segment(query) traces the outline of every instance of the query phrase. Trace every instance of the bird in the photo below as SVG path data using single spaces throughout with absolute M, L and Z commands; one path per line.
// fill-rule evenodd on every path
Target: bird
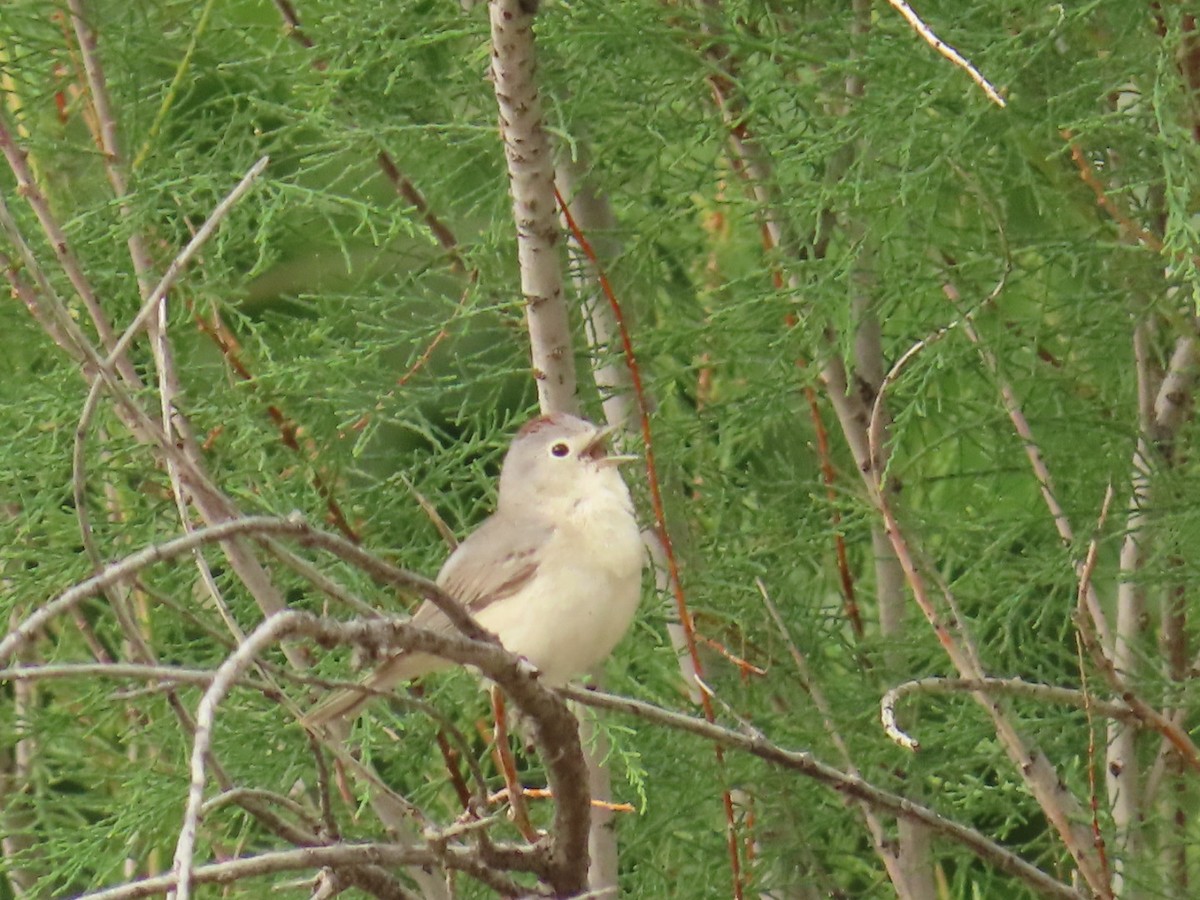
M 564 412 L 532 418 L 517 432 L 505 456 L 500 473 L 496 510 L 450 554 L 435 579 L 438 586 L 467 609 L 483 628 L 495 634 L 505 648 L 536 666 L 544 683 L 559 687 L 604 662 L 631 626 L 640 598 L 645 551 L 629 491 L 617 468 L 636 457 L 609 454 L 607 441 L 613 430 Z M 387 658 L 362 680 L 362 686 L 376 692 L 455 665 L 430 654 L 400 651 Z M 312 709 L 303 720 L 309 728 L 357 716 L 374 697 L 362 691 L 347 690 L 335 693 Z M 412 625 L 454 634 L 456 628 L 437 606 L 427 599 L 411 618 Z

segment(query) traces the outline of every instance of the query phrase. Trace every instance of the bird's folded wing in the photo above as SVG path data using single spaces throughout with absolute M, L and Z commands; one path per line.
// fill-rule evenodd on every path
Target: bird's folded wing
M 553 526 L 541 521 L 493 515 L 466 539 L 447 560 L 437 577 L 437 584 L 476 617 L 493 603 L 513 595 L 520 590 L 535 576 L 544 547 L 554 532 Z M 414 624 L 433 627 L 433 619 L 442 619 L 440 611 L 426 614 L 426 603 L 414 617 Z M 427 616 L 431 621 L 420 621 Z
M 438 585 L 476 616 L 494 602 L 511 596 L 527 584 L 535 575 L 541 550 L 552 534 L 553 527 L 537 520 L 492 516 L 465 540 L 446 561 L 437 578 Z M 430 655 L 402 652 L 389 657 L 362 681 L 364 686 L 379 691 L 446 666 L 446 662 Z M 346 690 L 337 692 L 315 707 L 302 721 L 309 728 L 356 715 L 373 699 L 369 692 Z M 453 625 L 437 606 L 426 600 L 412 617 L 413 625 L 445 633 L 455 632 Z

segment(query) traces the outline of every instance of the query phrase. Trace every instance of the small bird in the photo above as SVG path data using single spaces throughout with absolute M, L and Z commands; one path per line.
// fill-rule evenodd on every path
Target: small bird
M 507 649 L 534 664 L 547 684 L 560 685 L 604 662 L 628 629 L 638 606 L 645 555 L 630 495 L 616 467 L 634 457 L 609 455 L 606 441 L 613 430 L 561 412 L 536 418 L 521 427 L 505 457 L 500 475 L 497 510 L 456 548 L 439 571 L 436 584 L 465 607 Z M 401 652 L 391 656 L 362 681 L 364 686 L 385 691 L 401 682 L 454 665 L 429 654 Z M 372 698 L 360 692 L 340 691 L 317 706 L 303 720 L 310 727 L 357 715 Z M 428 599 L 411 618 L 414 625 L 453 634 L 453 623 Z

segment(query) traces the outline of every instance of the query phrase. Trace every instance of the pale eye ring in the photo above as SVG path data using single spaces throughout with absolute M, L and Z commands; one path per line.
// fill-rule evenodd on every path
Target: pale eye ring
M 564 442 L 557 442 L 551 448 L 551 453 L 556 457 L 562 458 L 568 455 L 569 451 L 569 446 Z

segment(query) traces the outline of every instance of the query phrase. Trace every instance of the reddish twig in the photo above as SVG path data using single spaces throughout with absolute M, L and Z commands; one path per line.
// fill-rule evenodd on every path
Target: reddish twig
M 1106 843 L 1099 822 L 1099 805 L 1095 764 L 1096 756 L 1095 727 L 1092 712 L 1090 691 L 1087 683 L 1086 668 L 1083 656 L 1084 649 L 1081 637 L 1077 633 L 1076 640 L 1082 693 L 1085 699 L 1084 711 L 1086 715 L 1088 732 L 1087 765 L 1089 804 L 1094 845 L 1097 851 L 1100 866 L 1105 876 L 1107 883 L 1111 884 L 1111 871 L 1108 863 Z
M 628 803 L 616 803 L 592 798 L 591 804 L 592 808 L 615 812 L 632 813 L 636 811 L 633 805 Z M 520 793 L 527 799 L 553 799 L 553 792 L 544 788 L 523 788 Z M 506 788 L 488 795 L 487 800 L 489 804 L 495 804 L 507 802 L 510 795 L 508 788 Z
M 765 676 L 767 671 L 734 654 L 720 642 L 703 634 L 698 634 L 699 640 L 719 654 L 738 668 L 740 674 L 744 677 L 751 675 L 760 676 Z
M 399 195 L 413 207 L 449 259 L 452 271 L 467 276 L 468 285 L 462 294 L 455 311 L 413 363 L 397 380 L 397 387 L 402 387 L 427 364 L 434 351 L 450 334 L 449 323 L 463 307 L 479 277 L 479 268 L 468 267 L 461 254 L 457 238 L 451 229 L 432 210 L 426 198 L 400 170 L 390 155 L 385 150 L 377 153 L 377 162 L 382 172 Z
M 439 345 L 450 336 L 449 323 L 463 310 L 472 290 L 478 279 L 478 269 L 473 269 L 468 273 L 469 284 L 460 296 L 459 301 L 452 313 L 433 338 L 417 358 L 410 366 L 397 380 L 396 384 L 398 388 L 403 387 L 426 365 Z
M 568 227 L 583 253 L 594 266 L 601 289 L 610 306 L 621 340 L 624 357 L 630 374 L 645 451 L 645 465 L 657 535 L 664 551 L 677 610 L 690 661 L 698 677 L 703 677 L 704 670 L 699 654 L 695 624 L 683 591 L 678 562 L 666 523 L 665 510 L 659 481 L 649 418 L 649 411 L 640 369 L 622 308 L 594 249 L 575 221 L 565 200 L 555 187 L 556 198 Z M 727 787 L 721 791 L 727 824 L 727 839 L 733 872 L 735 897 L 739 900 L 743 895 L 741 868 L 735 810 L 731 793 Z M 715 722 L 715 713 L 708 693 L 700 691 L 701 709 L 707 721 Z M 716 757 L 719 767 L 724 765 L 723 749 L 716 747 Z
M 1075 141 L 1075 134 L 1069 129 L 1060 129 L 1060 135 L 1067 144 L 1071 158 L 1082 180 L 1092 191 L 1096 198 L 1097 204 L 1115 221 L 1126 236 L 1139 242 L 1157 253 L 1163 253 L 1166 249 L 1163 241 L 1155 235 L 1138 225 L 1116 205 L 1108 195 L 1105 187 L 1093 167 Z
M 688 651 L 697 672 L 703 674 L 703 669 L 698 652 L 698 645 L 694 622 L 681 587 L 678 564 L 673 545 L 666 525 L 665 512 L 659 480 L 643 380 L 622 308 L 593 248 L 576 223 L 566 202 L 556 190 L 556 198 L 573 236 L 588 259 L 595 266 L 599 283 L 612 311 L 620 334 L 624 356 L 630 373 L 639 416 L 639 422 L 645 449 L 645 465 L 656 529 L 666 555 L 670 575 L 674 586 L 677 609 L 687 640 Z
M 385 151 L 380 151 L 377 155 L 377 161 L 380 168 L 394 188 L 417 212 L 434 237 L 446 252 L 453 269 L 461 273 L 467 273 L 468 269 L 459 251 L 459 243 L 453 232 L 431 209 L 425 197 L 416 187 L 399 169 L 390 155 Z
M 524 795 L 516 765 L 509 742 L 506 705 L 502 692 L 493 685 L 490 694 L 495 727 L 494 734 L 494 753 L 497 764 L 503 776 L 508 793 L 510 808 L 510 816 L 515 826 L 525 839 L 531 843 L 537 842 L 540 836 L 529 818 L 528 809 L 524 801 Z
M 458 764 L 460 753 L 450 743 L 444 731 L 439 730 L 436 735 L 436 740 L 452 785 L 461 806 L 465 809 L 470 809 L 471 801 L 470 791 L 463 777 Z
M 316 44 L 302 29 L 298 13 L 290 0 L 273 0 L 274 4 L 285 22 L 286 30 L 288 36 L 306 49 L 312 49 Z M 324 62 L 316 62 L 315 66 L 321 70 L 325 67 Z
M 810 409 L 810 417 L 814 426 L 817 454 L 827 500 L 830 504 L 830 520 L 832 528 L 836 561 L 845 614 L 857 639 L 862 640 L 866 634 L 860 609 L 857 602 L 853 575 L 849 561 L 845 538 L 841 528 L 842 516 L 837 506 L 837 493 L 835 487 L 837 476 L 829 446 L 828 432 L 824 424 L 815 390 L 809 385 L 804 385 L 803 392 Z M 798 361 L 798 365 L 803 365 L 803 361 Z
M 383 174 L 399 195 L 412 205 L 430 232 L 449 257 L 452 271 L 466 274 L 472 287 L 478 280 L 478 269 L 467 266 L 459 250 L 459 243 L 453 231 L 432 210 L 426 198 L 414 184 L 399 168 L 387 150 L 379 150 L 376 160 Z M 316 42 L 302 30 L 298 12 L 289 0 L 273 0 L 285 24 L 288 36 L 307 49 L 315 48 Z M 426 365 L 433 352 L 449 335 L 448 326 L 443 326 L 413 364 L 397 381 L 397 386 L 402 387 L 421 369 Z M 312 66 L 320 72 L 328 68 L 325 60 L 315 59 Z M 469 294 L 469 287 L 458 304 L 460 309 Z M 364 426 L 370 416 L 369 412 L 361 419 Z
M 466 275 L 469 283 L 449 321 L 463 308 L 479 276 L 478 268 L 468 267 L 460 252 L 460 244 L 452 229 L 433 211 L 427 199 L 415 185 L 400 169 L 391 155 L 385 149 L 377 152 L 376 161 L 381 171 L 398 195 L 411 205 L 445 253 L 454 272 Z M 315 48 L 316 42 L 302 30 L 299 14 L 290 0 L 273 0 L 286 26 L 288 36 L 307 49 Z M 402 387 L 427 365 L 437 347 L 450 335 L 449 325 L 445 323 L 409 368 L 397 378 L 396 387 Z M 329 510 L 332 523 L 353 539 L 358 539 L 335 504 Z M 352 426 L 352 430 L 361 430 L 370 420 L 372 413 L 367 412 Z M 312 66 L 319 71 L 324 71 L 328 65 L 324 59 L 314 59 Z M 376 412 L 391 394 L 390 392 L 376 406 Z M 274 420 L 277 412 L 272 408 L 268 411 Z M 318 491 L 325 497 L 325 493 L 318 485 Z
M 1096 652 L 1094 636 L 1090 628 L 1081 627 L 1086 608 L 1085 599 L 1098 558 L 1099 537 L 1104 528 L 1114 495 L 1111 483 L 1106 490 L 1093 535 L 1089 542 L 1084 562 L 1079 571 L 1079 605 L 1080 625 L 1077 629 L 1076 640 L 1082 691 L 1086 698 L 1091 696 L 1088 688 L 1083 653 L 1085 645 L 1094 658 Z M 1107 848 L 1099 825 L 1097 788 L 1095 767 L 1096 749 L 1090 701 L 1085 708 L 1088 722 L 1088 743 L 1087 760 L 1090 809 L 1091 807 L 1093 838 L 1104 879 L 1104 887 L 1111 899 L 1112 878 L 1107 856 Z
M 842 515 L 836 505 L 837 495 L 835 488 L 837 475 L 830 450 L 828 436 L 815 390 L 807 383 L 802 389 L 808 405 L 816 439 L 818 459 L 827 500 L 830 504 L 833 540 L 844 611 L 856 638 L 861 641 L 865 635 L 865 628 L 857 601 L 854 578 L 848 558 L 845 539 L 841 529 Z M 777 233 L 772 230 L 770 221 L 760 214 L 760 235 L 763 248 L 769 254 L 778 249 Z M 729 86 L 726 80 L 713 76 L 709 82 L 715 101 L 720 108 L 728 109 L 727 93 Z M 736 153 L 729 156 L 733 167 L 746 183 L 750 194 L 754 194 L 753 179 L 744 159 Z M 750 137 L 747 125 L 742 121 L 735 121 L 729 128 L 739 142 L 746 142 Z M 783 290 L 787 284 L 782 268 L 774 264 L 771 269 L 772 283 L 777 290 Z M 785 318 L 785 323 L 789 328 L 797 326 L 799 319 L 790 312 Z M 797 358 L 796 365 L 802 369 L 808 367 L 805 360 Z M 817 247 L 813 255 L 824 256 L 824 249 Z

